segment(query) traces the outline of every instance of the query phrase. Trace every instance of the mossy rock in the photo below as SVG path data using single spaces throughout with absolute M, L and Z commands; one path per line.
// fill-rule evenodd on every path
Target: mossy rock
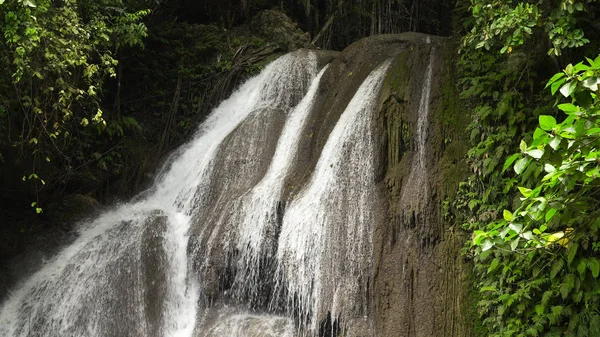
M 276 10 L 266 10 L 257 14 L 252 21 L 251 26 L 252 31 L 268 40 L 278 44 L 284 50 L 290 51 L 306 47 L 310 44 L 310 38 L 309 34 L 302 31 L 295 22 L 290 19 L 287 15 L 280 11 Z

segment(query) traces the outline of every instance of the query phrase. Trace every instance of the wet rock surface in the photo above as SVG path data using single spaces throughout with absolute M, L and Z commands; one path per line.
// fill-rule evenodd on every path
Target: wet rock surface
M 354 309 L 341 313 L 333 320 L 328 312 L 318 312 L 321 333 L 341 333 L 346 336 L 469 336 L 469 323 L 465 318 L 467 274 L 460 252 L 463 240 L 461 232 L 442 216 L 442 201 L 454 192 L 463 174 L 460 163 L 466 149 L 463 142 L 463 122 L 457 112 L 453 78 L 453 55 L 451 42 L 444 38 L 409 33 L 398 35 L 383 35 L 360 40 L 334 57 L 323 76 L 315 102 L 303 131 L 303 138 L 285 183 L 283 209 L 305 189 L 334 127 L 364 80 L 378 65 L 387 60 L 393 60 L 379 97 L 372 126 L 377 192 L 372 201 L 375 216 L 372 240 L 372 262 L 369 279 L 360 278 L 356 280 L 367 296 L 353 298 L 349 290 L 343 302 L 354 303 Z M 205 275 L 209 289 L 204 290 L 219 306 L 229 301 L 223 295 L 235 277 L 235 270 L 227 267 L 231 258 L 218 248 Z M 431 69 L 431 86 L 429 94 L 429 117 L 426 122 L 420 121 L 423 88 L 429 62 Z M 420 155 L 421 146 L 425 157 L 418 184 L 412 168 Z M 331 247 L 353 244 L 340 238 L 331 237 Z M 259 312 L 267 310 L 267 301 L 252 307 Z M 419 129 L 427 133 L 417 145 Z M 272 275 L 272 271 L 265 271 L 265 275 Z
M 380 155 L 382 174 L 381 185 L 387 200 L 386 216 L 378 223 L 374 236 L 375 264 L 373 278 L 374 297 L 373 312 L 377 336 L 470 336 L 469 322 L 466 318 L 467 290 L 470 286 L 467 281 L 467 270 L 460 253 L 463 235 L 455 224 L 443 217 L 442 204 L 445 198 L 452 196 L 464 172 L 461 159 L 466 151 L 466 141 L 463 137 L 464 117 L 459 116 L 453 74 L 453 52 L 451 41 L 417 34 L 405 35 L 410 42 L 410 47 L 396 58 L 381 96 L 381 107 L 378 118 L 378 128 L 381 141 Z M 428 120 L 423 122 L 422 100 L 428 67 L 432 67 Z
M 103 314 L 95 323 L 110 335 L 126 335 L 132 332 L 161 336 L 170 326 L 165 301 L 179 307 L 185 289 L 170 288 L 190 286 L 189 279 L 199 284 L 194 336 L 294 336 L 300 334 L 325 336 L 384 337 L 409 336 L 471 336 L 466 313 L 467 272 L 459 251 L 464 240 L 456 225 L 443 217 L 442 202 L 453 195 L 462 176 L 461 159 L 465 152 L 462 117 L 458 116 L 454 85 L 452 44 L 448 39 L 412 34 L 384 35 L 361 40 L 339 53 L 300 51 L 259 83 L 271 97 L 248 96 L 259 105 L 238 122 L 229 121 L 222 134 L 209 135 L 202 145 L 200 162 L 192 153 L 181 170 L 167 176 L 182 191 L 175 194 L 171 214 L 153 210 L 136 221 L 118 221 L 106 238 L 99 234 L 90 242 L 107 251 L 98 257 L 110 256 L 117 247 L 121 252 L 105 264 L 105 280 L 92 292 L 82 290 L 81 299 L 107 292 L 102 302 L 81 305 L 86 310 Z M 298 123 L 295 155 L 284 158 L 290 165 L 274 169 L 276 176 L 267 185 L 255 190 L 270 173 L 294 106 L 303 98 L 318 69 L 328 63 L 310 105 L 305 106 L 306 120 Z M 88 278 L 70 265 L 60 285 L 68 289 L 74 277 Z M 77 328 L 91 324 L 91 314 L 79 311 L 79 303 L 70 303 L 81 321 Z M 89 251 L 75 254 L 77 264 L 99 252 L 90 244 Z M 162 181 L 156 197 L 162 203 L 172 187 Z M 188 267 L 180 268 L 168 257 L 181 246 L 185 250 L 176 262 Z M 234 116 L 245 97 L 240 97 L 226 112 Z M 242 224 L 267 222 L 260 230 Z M 189 226 L 176 233 L 170 233 L 174 224 Z M 177 172 L 187 179 L 179 186 Z M 40 330 L 48 317 L 40 315 Z M 245 201 L 251 201 L 249 209 L 242 208 Z M 50 312 L 54 304 L 49 301 L 46 307 Z M 199 173 L 186 174 L 200 166 Z M 118 298 L 133 293 L 130 299 Z M 179 284 L 170 279 L 177 275 Z

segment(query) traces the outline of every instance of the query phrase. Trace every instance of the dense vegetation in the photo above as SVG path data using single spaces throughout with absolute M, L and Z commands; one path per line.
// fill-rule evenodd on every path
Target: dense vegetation
M 265 0 L 248 1 L 244 0 L 205 0 L 194 3 L 188 3 L 182 15 L 193 20 L 205 22 L 214 22 L 229 28 L 252 17 L 256 12 L 263 9 L 278 8 L 284 11 L 305 31 L 311 33 L 313 45 L 325 49 L 340 50 L 351 43 L 363 37 L 377 34 L 396 33 L 408 31 L 416 31 L 439 35 L 449 35 L 451 28 L 451 21 L 447 19 L 455 4 L 454 0 L 286 0 L 281 1 Z
M 466 227 L 472 233 L 471 248 L 467 251 L 473 258 L 480 299 L 478 305 L 486 334 L 492 336 L 600 336 L 600 262 L 596 257 L 599 246 L 598 199 L 598 152 L 600 59 L 598 55 L 597 1 L 504 1 L 472 0 L 469 5 L 460 66 L 460 89 L 465 107 L 473 112 L 474 119 L 469 128 L 472 145 L 468 160 L 473 173 L 461 186 L 460 197 L 454 201 L 456 207 L 461 208 Z
M 115 56 L 119 49 L 129 46 L 139 46 L 146 35 L 146 26 L 139 21 L 150 12 L 133 8 L 120 1 L 64 1 L 59 5 L 52 1 L 4 1 L 0 8 L 0 25 L 2 34 L 0 62 L 5 70 L 0 77 L 0 112 L 2 119 L 0 126 L 1 147 L 0 159 L 19 160 L 24 182 L 30 182 L 35 198 L 31 205 L 40 214 L 42 209 L 39 205 L 38 192 L 46 183 L 54 184 L 69 177 L 80 166 L 99 158 L 105 139 L 123 135 L 123 128 L 137 126 L 135 122 L 119 116 L 105 120 L 101 100 L 104 81 L 108 78 L 116 76 L 115 69 L 119 63 Z M 47 176 L 45 166 L 60 167 L 60 176 Z

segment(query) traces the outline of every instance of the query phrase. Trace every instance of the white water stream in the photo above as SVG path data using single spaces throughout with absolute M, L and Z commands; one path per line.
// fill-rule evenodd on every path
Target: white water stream
M 417 122 L 416 137 L 412 137 L 416 142 L 415 149 L 416 153 L 413 158 L 410 171 L 407 182 L 402 189 L 401 202 L 405 213 L 404 217 L 404 221 L 408 223 L 412 221 L 411 218 L 415 212 L 422 214 L 427 214 L 421 211 L 426 208 L 429 197 L 429 175 L 427 167 L 427 147 L 430 107 L 431 85 L 433 73 L 433 67 L 435 55 L 435 49 L 432 49 L 425 73 L 419 105 Z
M 361 289 L 369 278 L 372 249 L 372 226 L 374 222 L 373 207 L 375 188 L 374 148 L 372 130 L 372 116 L 382 82 L 390 63 L 386 61 L 370 74 L 360 87 L 346 108 L 330 135 L 308 184 L 292 201 L 284 216 L 277 254 L 276 292 L 281 288 L 287 292 L 288 307 L 297 307 L 299 318 L 308 330 L 317 331 L 319 321 L 314 317 L 324 317 L 328 310 L 333 318 L 352 310 L 358 302 L 353 298 L 365 295 L 366 289 Z

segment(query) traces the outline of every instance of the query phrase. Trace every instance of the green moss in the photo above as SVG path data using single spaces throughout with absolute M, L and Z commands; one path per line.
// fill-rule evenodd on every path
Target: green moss
M 442 89 L 441 93 L 442 95 L 441 102 L 438 106 L 440 110 L 438 114 L 443 125 L 455 129 L 459 128 L 462 131 L 466 122 L 469 122 L 467 115 L 458 113 L 459 102 L 458 92 L 456 86 L 456 70 L 455 65 L 457 62 L 457 55 L 454 44 L 449 44 L 443 52 L 453 56 L 445 58 L 445 62 L 443 68 Z
M 469 286 L 466 291 L 465 302 L 463 306 L 462 310 L 466 317 L 466 322 L 471 324 L 470 328 L 472 332 L 472 336 L 488 336 L 489 332 L 487 328 L 483 325 L 482 319 L 478 313 L 477 307 L 477 303 L 480 301 L 481 297 L 475 286 L 476 281 L 472 272 L 470 268 L 466 273 L 468 273 L 466 282 Z
M 410 52 L 402 52 L 393 61 L 384 83 L 381 96 L 384 101 L 381 103 L 382 107 L 383 115 L 381 127 L 387 132 L 388 156 L 388 169 L 398 165 L 410 147 L 411 140 L 411 135 L 408 120 L 410 106 L 406 103 L 407 99 L 410 94 L 410 80 L 412 75 L 413 63 Z

